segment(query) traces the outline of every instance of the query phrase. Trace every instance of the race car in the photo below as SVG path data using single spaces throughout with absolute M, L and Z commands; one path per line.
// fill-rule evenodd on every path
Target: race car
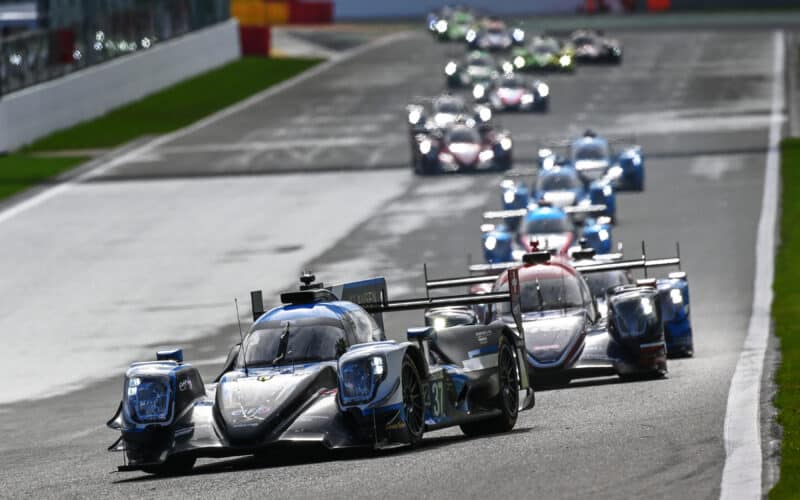
M 667 357 L 660 303 L 661 297 L 653 280 L 643 280 L 613 287 L 605 292 L 607 311 L 603 316 L 599 311 L 583 276 L 612 269 L 626 270 L 643 269 L 676 264 L 680 258 L 625 261 L 574 267 L 566 258 L 552 255 L 546 251 L 535 251 L 525 255 L 522 263 L 511 263 L 498 266 L 479 266 L 487 275 L 426 281 L 429 289 L 465 286 L 480 287 L 491 283 L 490 294 L 510 289 L 505 269 L 517 267 L 521 300 L 522 324 L 525 334 L 531 384 L 535 386 L 563 386 L 575 378 L 617 375 L 623 379 L 659 378 L 667 374 Z M 503 304 L 474 310 L 480 320 L 503 320 L 512 329 L 516 323 L 509 308 Z M 499 266 L 503 273 L 498 277 L 492 275 Z M 436 317 L 429 317 L 427 321 L 436 322 Z
M 526 207 L 531 203 L 539 204 L 545 202 L 557 207 L 603 205 L 607 208 L 599 214 L 610 218 L 612 222 L 616 220 L 616 193 L 611 185 L 600 180 L 586 183 L 572 166 L 568 165 L 556 166 L 539 172 L 533 185 L 530 189 L 524 181 L 515 179 L 505 179 L 500 183 L 502 204 L 504 210 L 512 210 Z
M 317 445 L 331 449 L 362 447 L 380 449 L 419 444 L 425 431 L 457 426 L 469 436 L 511 431 L 516 423 L 518 412 L 534 405 L 524 361 L 524 333 L 517 334 L 501 321 L 439 330 L 428 327 L 408 328 L 407 343 L 385 340 L 380 313 L 519 300 L 514 291 L 477 296 L 463 296 L 387 301 L 385 280 L 379 278 L 328 288 L 312 283 L 315 277 L 305 274 L 301 290 L 281 294 L 282 305 L 264 313 L 260 291 L 252 294 L 254 322 L 242 341 L 231 349 L 221 375 L 212 383 L 203 382 L 197 369 L 184 361 L 181 349 L 157 352 L 157 360 L 134 363 L 125 373 L 121 404 L 107 426 L 120 432 L 120 438 L 108 449 L 125 453 L 125 463 L 118 470 L 138 470 L 158 474 L 189 473 L 198 457 L 220 457 L 274 452 L 277 446 Z
M 536 37 L 526 46 L 513 48 L 511 53 L 510 68 L 516 71 L 543 71 L 572 72 L 575 68 L 575 52 L 571 44 L 563 44 L 553 37 Z
M 436 130 L 443 130 L 462 119 L 471 118 L 477 123 L 485 126 L 489 124 L 492 118 L 492 112 L 490 108 L 484 105 L 469 106 L 463 97 L 449 94 L 443 94 L 431 99 L 418 99 L 416 103 L 406 107 L 409 126 L 411 134 L 430 133 Z
M 500 221 L 499 224 L 488 223 L 481 226 L 483 252 L 486 263 L 494 263 L 520 261 L 525 254 L 536 248 L 541 248 L 565 256 L 569 250 L 581 237 L 600 253 L 609 253 L 612 248 L 612 227 L 610 218 L 591 216 L 606 209 L 604 205 L 575 206 L 558 208 L 542 201 L 540 204 L 531 203 L 526 209 L 493 211 L 483 213 L 485 221 Z
M 600 63 L 621 64 L 623 59 L 623 49 L 621 44 L 616 40 L 604 38 L 600 32 L 588 30 L 579 30 L 572 33 L 571 37 L 571 42 L 575 48 L 575 59 L 581 63 Z
M 476 18 L 474 12 L 468 8 L 464 7 L 458 7 L 449 12 L 443 12 L 441 16 L 432 17 L 428 15 L 428 25 L 431 30 L 439 41 L 453 42 L 460 41 L 464 41 L 467 33 L 476 23 Z
M 689 286 L 686 272 L 680 271 L 670 273 L 665 277 L 655 279 L 655 286 L 659 294 L 662 320 L 668 356 L 672 358 L 693 356 L 693 337 L 690 310 Z M 598 311 L 605 316 L 608 310 L 606 291 L 611 288 L 636 283 L 628 269 L 619 269 L 588 273 L 584 277 L 597 304 Z M 592 266 L 622 260 L 622 253 L 598 256 L 590 246 L 584 243 L 569 254 L 574 260 L 574 266 L 580 270 L 581 266 Z
M 452 172 L 498 171 L 504 171 L 512 168 L 513 142 L 510 134 L 506 131 L 495 131 L 492 127 L 476 125 L 473 121 L 467 120 L 452 126 L 445 130 L 427 134 L 417 134 L 414 138 L 412 157 L 412 166 L 415 173 L 421 175 Z
M 591 130 L 587 130 L 582 136 L 570 142 L 568 148 L 568 159 L 561 157 L 550 148 L 539 149 L 539 166 L 545 170 L 555 166 L 570 163 L 578 172 L 585 182 L 601 181 L 610 185 L 615 189 L 621 191 L 643 191 L 645 178 L 643 153 L 639 146 L 624 146 L 619 152 L 613 149 L 609 140 L 600 136 Z
M 508 27 L 502 20 L 496 19 L 486 19 L 479 27 L 475 27 L 468 30 L 465 35 L 465 39 L 469 48 L 487 51 L 505 51 L 523 43 L 525 39 L 525 33 L 522 29 L 517 27 L 513 28 Z
M 488 83 L 478 83 L 473 88 L 473 98 L 480 103 L 487 103 L 494 111 L 547 111 L 549 107 L 550 88 L 547 84 L 539 80 L 529 81 L 523 77 L 511 73 L 499 77 Z
M 500 67 L 493 57 L 485 52 L 479 51 L 472 51 L 460 62 L 451 60 L 445 66 L 444 71 L 446 78 L 447 87 L 452 89 L 465 88 L 470 88 L 479 83 L 487 84 L 500 74 Z

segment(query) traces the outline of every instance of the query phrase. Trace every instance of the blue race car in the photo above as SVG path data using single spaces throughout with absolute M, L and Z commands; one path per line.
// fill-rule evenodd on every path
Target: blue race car
M 658 293 L 667 350 L 669 357 L 693 357 L 693 339 L 690 310 L 689 286 L 686 273 L 682 271 L 668 273 L 667 277 L 653 280 Z M 623 285 L 630 285 L 636 283 L 629 270 L 618 270 L 620 269 L 583 274 L 597 303 L 598 309 L 604 316 L 607 312 L 606 295 L 607 290 Z M 596 255 L 593 248 L 582 244 L 582 248 L 571 253 L 575 268 L 580 271 L 582 267 L 615 262 L 622 260 L 622 254 Z
M 601 180 L 618 190 L 633 191 L 643 191 L 645 179 L 643 155 L 640 146 L 628 146 L 618 152 L 613 149 L 609 140 L 598 135 L 591 130 L 587 130 L 582 137 L 576 139 L 569 144 L 568 159 L 561 158 L 550 149 L 540 149 L 539 154 L 539 166 L 546 169 L 553 165 L 567 161 L 574 167 L 586 182 L 591 182 Z
M 611 185 L 600 180 L 588 183 L 584 181 L 575 169 L 568 165 L 555 165 L 549 168 L 541 170 L 538 175 L 535 184 L 530 191 L 525 183 L 507 179 L 501 182 L 502 202 L 504 210 L 512 210 L 526 207 L 530 203 L 546 203 L 558 207 L 605 205 L 606 209 L 600 213 L 615 222 L 616 218 L 616 193 Z
M 531 408 L 534 402 L 524 361 L 524 329 L 515 331 L 501 321 L 438 329 L 427 327 L 407 329 L 407 342 L 386 341 L 380 314 L 384 312 L 519 301 L 519 289 L 479 296 L 440 297 L 388 302 L 383 277 L 329 288 L 314 283 L 314 275 L 304 275 L 300 290 L 281 294 L 282 305 L 264 313 L 261 291 L 252 293 L 254 325 L 231 350 L 221 373 L 213 383 L 204 383 L 197 369 L 183 362 L 182 349 L 158 352 L 156 361 L 133 363 L 125 373 L 121 403 L 107 426 L 120 432 L 120 437 L 108 450 L 125 452 L 126 462 L 118 470 L 138 470 L 158 474 L 189 473 L 198 457 L 220 457 L 274 452 L 277 446 L 317 445 L 332 449 L 355 447 L 388 448 L 419 443 L 425 431 L 459 425 L 467 436 L 510 431 L 515 425 L 519 411 Z
M 605 206 L 569 207 L 558 208 L 542 202 L 520 210 L 509 210 L 486 212 L 483 217 L 488 220 L 502 220 L 500 224 L 484 224 L 481 228 L 485 262 L 490 263 L 520 261 L 523 255 L 539 248 L 546 249 L 565 256 L 578 238 L 583 238 L 599 253 L 609 253 L 612 247 L 612 230 L 611 221 L 606 217 L 585 217 L 578 225 L 573 217 L 577 213 L 583 214 L 604 210 Z

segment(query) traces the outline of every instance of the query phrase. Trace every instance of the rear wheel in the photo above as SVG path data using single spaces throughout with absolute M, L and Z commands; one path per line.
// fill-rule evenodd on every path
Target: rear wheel
M 407 354 L 403 360 L 401 376 L 402 380 L 403 407 L 405 422 L 410 444 L 415 445 L 421 441 L 424 430 L 424 402 L 421 378 L 414 363 Z
M 147 473 L 164 476 L 170 476 L 185 475 L 191 473 L 196 461 L 196 457 L 186 456 L 171 456 L 162 464 L 143 467 L 142 470 Z
M 518 415 L 520 386 L 516 360 L 512 346 L 505 337 L 501 337 L 498 350 L 498 363 L 499 393 L 496 400 L 497 408 L 501 411 L 500 415 L 472 423 L 464 424 L 460 426 L 466 436 L 476 436 L 506 432 L 514 428 Z

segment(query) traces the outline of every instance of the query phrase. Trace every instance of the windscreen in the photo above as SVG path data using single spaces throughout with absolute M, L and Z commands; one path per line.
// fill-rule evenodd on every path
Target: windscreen
M 457 114 L 462 112 L 464 106 L 462 102 L 458 100 L 454 99 L 444 99 L 436 102 L 435 108 L 436 112 L 440 113 Z
M 556 310 L 566 308 L 583 307 L 583 301 L 578 280 L 575 276 L 564 272 L 561 277 L 556 277 L 538 280 L 538 290 L 536 281 L 528 281 L 521 284 L 520 290 L 521 308 L 523 313 Z M 502 314 L 511 314 L 510 303 L 503 302 L 498 305 L 498 311 Z M 498 291 L 507 291 L 509 286 L 505 283 L 500 286 Z
M 537 43 L 533 48 L 533 52 L 539 54 L 543 54 L 554 53 L 559 51 L 559 47 L 557 42 L 552 41 L 550 42 L 545 42 Z
M 606 160 L 610 155 L 609 149 L 607 145 L 599 143 L 593 143 L 589 144 L 583 144 L 573 149 L 573 161 L 586 160 Z
M 512 88 L 519 88 L 523 86 L 522 81 L 516 78 L 512 77 L 503 78 L 500 83 L 499 87 Z
M 632 283 L 632 280 L 626 271 L 606 271 L 608 272 L 589 273 L 584 276 L 591 292 L 594 297 L 603 297 L 608 289 L 615 286 Z
M 579 188 L 583 185 L 576 175 L 571 175 L 568 173 L 558 173 L 560 174 L 555 174 L 540 176 L 537 183 L 537 189 L 540 191 L 550 191 L 571 190 Z
M 652 297 L 632 295 L 634 296 L 616 297 L 612 298 L 610 304 L 614 311 L 614 324 L 624 336 L 639 336 L 647 333 L 658 326 L 660 319 L 657 306 Z
M 239 366 L 242 367 L 242 357 L 246 356 L 247 367 L 281 365 L 302 362 L 313 362 L 334 360 L 346 349 L 345 331 L 340 327 L 328 324 L 316 325 L 296 325 L 288 322 L 282 327 L 261 329 L 251 332 L 245 340 L 244 347 L 240 352 Z
M 493 65 L 492 60 L 482 56 L 478 56 L 480 57 L 475 57 L 470 59 L 470 65 L 474 66 L 485 67 L 489 67 Z
M 478 134 L 475 130 L 468 128 L 458 128 L 450 131 L 448 135 L 448 142 L 453 143 L 476 143 L 480 142 L 480 138 Z
M 526 234 L 544 234 L 563 233 L 570 232 L 572 229 L 566 218 L 541 218 L 529 220 L 526 225 Z

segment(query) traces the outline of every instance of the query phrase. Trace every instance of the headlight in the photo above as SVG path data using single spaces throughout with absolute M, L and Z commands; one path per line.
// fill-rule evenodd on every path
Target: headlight
M 516 57 L 515 57 L 513 62 L 515 67 L 519 68 L 523 68 L 525 65 L 525 60 L 522 56 L 518 56 Z
M 507 137 L 503 137 L 500 141 L 500 145 L 502 150 L 506 151 L 510 150 L 512 147 L 512 141 L 511 139 Z
M 681 291 L 678 289 L 672 289 L 670 292 L 670 297 L 673 304 L 678 305 L 682 304 L 683 302 L 683 297 Z
M 653 312 L 653 305 L 652 300 L 646 297 L 642 297 L 641 300 L 641 304 L 642 314 L 650 316 Z
M 494 155 L 493 151 L 489 150 L 484 150 L 479 153 L 479 160 L 482 162 L 486 162 L 491 161 L 494 157 Z
M 446 32 L 448 28 L 448 24 L 446 20 L 440 20 L 436 23 L 435 27 L 438 33 L 442 34 Z
M 465 37 L 466 41 L 470 43 L 474 41 L 477 35 L 477 34 L 474 30 L 470 30 L 466 33 Z
M 476 85 L 473 89 L 473 97 L 476 99 L 480 99 L 484 97 L 485 93 L 485 88 L 484 86 L 479 84 L 480 85 Z
M 493 251 L 496 247 L 497 245 L 497 241 L 496 237 L 492 236 L 488 236 L 485 241 L 484 244 L 485 248 L 489 251 Z
M 638 155 L 637 155 L 632 158 L 632 164 L 637 167 L 641 165 L 642 161 L 641 162 L 641 157 Z
M 421 141 L 419 145 L 419 149 L 421 154 L 425 155 L 429 153 L 431 151 L 432 145 L 430 140 L 424 139 L 426 140 Z
M 506 61 L 502 63 L 502 69 L 504 73 L 513 73 L 514 69 L 514 65 L 511 63 L 507 61 Z
M 540 96 L 543 97 L 547 97 L 549 94 L 549 87 L 546 83 L 542 83 L 537 86 L 537 92 L 538 90 Z
M 515 201 L 516 197 L 516 193 L 512 190 L 508 190 L 503 193 L 503 199 L 506 205 L 507 204 L 511 204 Z
M 451 76 L 455 74 L 457 67 L 456 63 L 452 61 L 449 61 L 445 67 L 445 73 L 447 76 Z
M 513 38 L 516 42 L 520 42 L 524 40 L 525 34 L 523 30 L 518 28 L 515 28 L 512 33 Z
M 486 107 L 482 107 L 479 112 L 479 116 L 482 122 L 488 122 L 492 117 L 492 110 Z
M 366 358 L 350 361 L 344 364 L 340 368 L 340 394 L 342 402 L 346 404 L 352 404 L 367 403 L 373 398 L 378 385 L 386 374 L 386 360 L 381 356 L 374 356 Z
M 440 162 L 448 164 L 452 164 L 454 162 L 454 158 L 450 153 L 442 152 L 444 153 L 440 153 L 438 158 Z
M 136 422 L 145 423 L 162 422 L 169 419 L 171 394 L 171 387 L 168 379 L 159 377 L 151 377 L 145 378 L 133 377 L 128 380 L 127 394 L 127 402 L 130 415 Z
M 608 231 L 604 229 L 603 229 L 598 232 L 598 236 L 601 242 L 602 241 L 606 241 L 608 240 L 610 236 Z
M 526 105 L 532 104 L 535 100 L 534 96 L 531 94 L 524 94 L 521 98 L 521 104 Z
M 563 55 L 559 58 L 559 62 L 562 67 L 565 67 L 570 65 L 572 60 L 570 56 L 567 55 Z
M 607 197 L 611 196 L 613 194 L 613 190 L 611 186 L 607 185 L 603 187 L 603 191 L 602 191 L 604 196 Z
M 416 109 L 410 111 L 408 116 L 408 120 L 411 125 L 415 125 L 418 124 L 422 116 L 420 111 Z

